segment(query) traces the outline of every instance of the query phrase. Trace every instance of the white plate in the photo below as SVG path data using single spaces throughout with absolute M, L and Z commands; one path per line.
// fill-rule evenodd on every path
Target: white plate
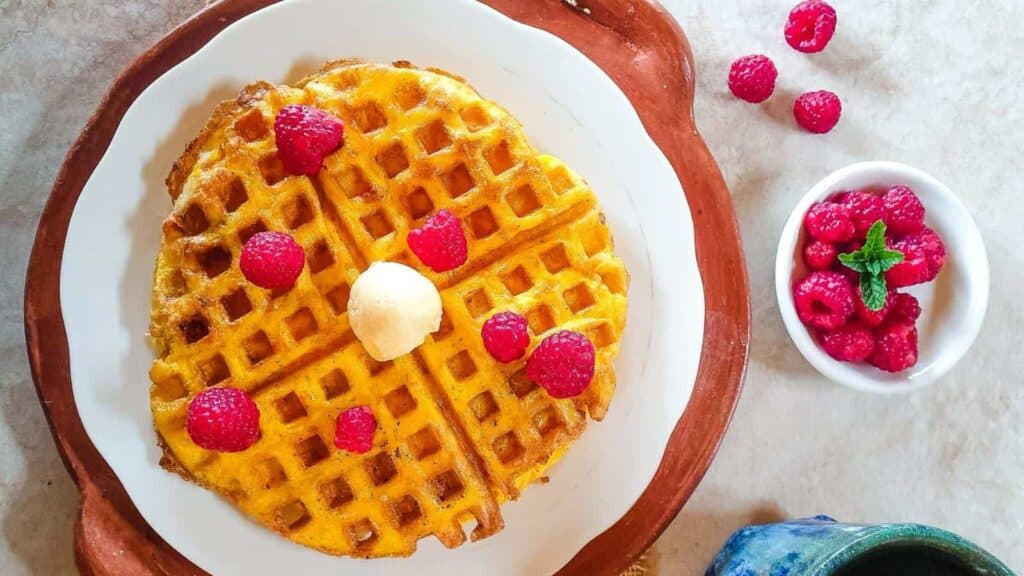
M 198 566 L 214 574 L 271 574 L 358 573 L 387 575 L 540 574 L 555 572 L 590 540 L 615 523 L 637 499 L 654 475 L 669 437 L 690 398 L 703 338 L 703 294 L 695 256 L 692 221 L 679 183 L 667 160 L 647 135 L 626 97 L 596 65 L 556 36 L 519 24 L 471 0 L 350 0 L 297 0 L 268 7 L 231 25 L 197 53 L 155 81 L 128 109 L 109 147 L 81 194 L 68 231 L 61 277 L 61 302 L 68 339 L 74 396 L 85 429 L 145 519 L 170 544 Z M 405 59 L 465 75 L 477 89 L 518 115 L 535 145 L 562 158 L 588 180 L 603 203 L 620 254 L 632 274 L 628 323 L 617 367 L 619 386 L 606 421 L 590 426 L 578 443 L 551 472 L 551 483 L 526 490 L 521 500 L 503 507 L 507 528 L 487 540 L 447 551 L 434 539 L 424 539 L 413 558 L 365 561 L 331 557 L 297 545 L 251 522 L 213 494 L 162 470 L 148 406 L 148 369 L 153 357 L 145 341 L 153 265 L 160 238 L 160 223 L 171 207 L 162 181 L 175 158 L 205 122 L 217 100 L 233 97 L 242 85 L 260 79 L 291 82 L 330 59 L 350 56 L 381 62 Z

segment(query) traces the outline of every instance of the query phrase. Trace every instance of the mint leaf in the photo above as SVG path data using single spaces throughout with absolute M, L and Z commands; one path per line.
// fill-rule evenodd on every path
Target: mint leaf
M 888 291 L 884 277 L 880 274 L 862 274 L 860 277 L 860 286 L 862 299 L 866 307 L 871 311 L 879 311 L 884 307 L 887 297 Z
M 839 261 L 845 266 L 857 272 L 862 273 L 867 271 L 866 265 L 866 261 L 861 253 L 857 252 L 839 254 L 838 257 Z
M 888 293 L 884 273 L 903 261 L 906 257 L 901 252 L 887 249 L 885 238 L 886 226 L 882 220 L 878 220 L 870 227 L 863 246 L 854 252 L 839 254 L 838 259 L 844 266 L 858 272 L 862 299 L 866 307 L 872 311 L 881 310 L 885 303 Z
M 861 250 L 865 255 L 869 257 L 886 250 L 885 238 L 886 226 L 881 219 L 875 222 L 869 229 L 863 246 Z
M 879 273 L 887 271 L 896 265 L 904 261 L 905 257 L 903 253 L 897 251 L 885 250 L 875 261 L 879 266 Z

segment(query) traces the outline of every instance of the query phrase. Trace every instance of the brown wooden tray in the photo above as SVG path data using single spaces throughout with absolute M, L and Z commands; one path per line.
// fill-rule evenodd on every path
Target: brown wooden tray
M 725 432 L 739 394 L 747 360 L 750 324 L 748 283 L 736 221 L 727 187 L 693 120 L 694 74 L 692 53 L 682 30 L 667 12 L 651 0 L 578 0 L 575 7 L 559 0 L 481 0 L 520 22 L 554 33 L 587 55 L 619 85 L 636 109 L 646 129 L 665 154 L 680 178 L 694 221 L 698 262 L 703 282 L 706 309 L 702 355 L 691 399 L 673 432 L 657 473 L 636 503 L 619 522 L 585 545 L 558 575 L 616 575 L 652 543 L 676 515 L 704 475 Z M 195 15 L 135 60 L 114 83 L 66 156 L 42 215 L 29 264 L 25 294 L 25 319 L 28 353 L 36 388 L 64 462 L 83 496 L 75 530 L 75 551 L 78 568 L 86 575 L 165 575 L 206 574 L 163 541 L 138 513 L 120 483 L 86 435 L 74 402 L 69 373 L 68 347 L 59 303 L 59 278 L 66 232 L 79 194 L 109 144 L 125 111 L 150 83 L 203 46 L 230 23 L 278 0 L 222 0 Z

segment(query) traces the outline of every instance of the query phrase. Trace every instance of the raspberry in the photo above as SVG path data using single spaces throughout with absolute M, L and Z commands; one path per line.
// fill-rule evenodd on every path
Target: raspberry
M 819 335 L 819 340 L 823 349 L 834 359 L 847 362 L 860 362 L 866 360 L 873 352 L 875 344 L 871 329 L 860 322 L 853 322 L 837 329 L 824 332 Z
M 258 286 L 269 289 L 290 288 L 301 273 L 305 263 L 305 255 L 301 246 L 287 234 L 279 232 L 261 232 L 250 237 L 243 247 L 239 260 L 239 265 L 246 279 Z
M 466 262 L 468 254 L 467 241 L 459 219 L 446 210 L 441 210 L 428 218 L 420 228 L 414 229 L 408 233 L 407 242 L 410 248 L 422 262 L 436 272 L 442 272 L 454 269 Z
M 916 365 L 918 357 L 918 336 L 916 328 L 912 323 L 900 322 L 887 322 L 874 330 L 875 344 L 874 351 L 868 359 L 869 364 L 888 372 L 899 372 Z
M 884 220 L 887 227 L 887 232 L 891 234 L 906 234 L 920 231 L 924 225 L 925 209 L 920 200 L 912 190 L 905 186 L 896 186 L 889 189 L 882 197 L 885 211 Z
M 729 88 L 736 97 L 751 103 L 759 103 L 765 101 L 773 94 L 778 73 L 773 61 L 764 55 L 750 55 L 738 59 L 731 65 L 728 82 Z
M 907 243 L 899 241 L 889 243 L 891 249 L 904 253 L 904 260 L 885 272 L 885 277 L 887 284 L 890 288 L 897 288 L 921 284 L 929 281 L 929 263 L 923 247 L 915 243 Z
M 946 254 L 945 248 L 940 236 L 932 229 L 924 227 L 922 231 L 916 234 L 910 234 L 889 242 L 891 248 L 904 253 L 904 261 L 896 265 L 886 273 L 886 279 L 891 287 L 904 287 L 928 282 L 935 279 L 944 265 Z
M 856 316 L 865 324 L 870 327 L 874 327 L 879 325 L 885 320 L 889 313 L 893 300 L 894 292 L 890 291 L 887 296 L 882 308 L 877 311 L 873 311 L 867 308 L 863 301 L 862 293 L 858 284 L 855 290 L 854 303 Z
M 863 241 L 858 239 L 850 242 L 843 245 L 839 251 L 839 254 L 856 252 L 862 248 L 864 243 Z
M 930 279 L 934 279 L 942 269 L 944 265 L 946 257 L 946 250 L 943 241 L 937 232 L 927 226 L 923 226 L 922 230 L 918 233 L 904 237 L 904 241 L 916 241 L 922 246 L 925 252 L 929 267 L 929 273 Z
M 362 454 L 369 451 L 373 446 L 373 441 L 377 426 L 376 420 L 371 409 L 367 406 L 356 406 L 342 411 L 337 418 L 334 444 L 339 449 L 358 454 Z
M 485 347 L 492 357 L 503 363 L 511 362 L 520 358 L 524 355 L 530 342 L 530 338 L 527 329 L 527 320 L 522 316 L 513 312 L 501 312 L 491 317 L 484 323 L 481 333 Z
M 320 170 L 324 157 L 341 146 L 344 126 L 340 119 L 322 110 L 307 105 L 289 105 L 282 108 L 275 118 L 274 129 L 278 155 L 286 171 L 294 175 L 314 175 Z
M 529 378 L 547 391 L 550 396 L 560 399 L 578 396 L 584 392 L 593 378 L 595 367 L 595 352 L 592 343 L 582 334 L 578 332 L 563 330 L 545 338 L 534 350 L 527 363 L 527 374 Z
M 807 231 L 813 238 L 832 243 L 839 243 L 849 241 L 854 237 L 855 229 L 848 208 L 841 204 L 826 201 L 814 205 L 807 213 L 804 220 Z
M 791 11 L 784 30 L 787 43 L 796 50 L 805 53 L 815 53 L 823 51 L 833 37 L 837 23 L 837 13 L 829 4 L 820 0 L 805 0 L 799 4 Z
M 832 271 L 840 274 L 849 282 L 851 286 L 858 286 L 860 281 L 860 274 L 837 261 L 837 263 L 833 266 Z
M 256 404 L 245 391 L 231 387 L 208 388 L 194 397 L 187 408 L 186 423 L 187 433 L 195 444 L 205 449 L 223 452 L 238 452 L 246 449 L 255 443 L 260 437 L 259 421 L 260 412 Z
M 850 192 L 843 197 L 842 203 L 848 208 L 857 236 L 861 238 L 865 237 L 871 226 L 878 220 L 884 220 L 885 208 L 882 198 L 876 195 L 862 192 Z
M 843 275 L 835 272 L 813 272 L 794 286 L 793 292 L 794 300 L 798 315 L 802 322 L 811 326 L 824 329 L 835 329 L 843 326 L 854 313 L 854 294 L 850 284 Z
M 829 91 L 823 91 L 807 92 L 796 99 L 794 106 L 794 116 L 798 124 L 811 133 L 820 134 L 828 133 L 836 126 L 840 119 L 842 111 L 842 104 L 837 95 Z
M 895 292 L 891 294 L 889 319 L 895 322 L 913 323 L 920 317 L 922 310 L 918 300 L 912 295 L 908 293 L 903 293 Z
M 837 248 L 832 244 L 818 240 L 812 240 L 806 243 L 803 253 L 804 260 L 808 267 L 815 270 L 828 270 L 837 260 Z

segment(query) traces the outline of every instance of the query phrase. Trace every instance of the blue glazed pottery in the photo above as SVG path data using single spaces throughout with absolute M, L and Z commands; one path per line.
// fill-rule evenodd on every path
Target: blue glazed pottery
M 704 576 L 1014 576 L 1013 572 L 1000 561 L 977 546 L 949 532 L 921 525 L 903 524 L 860 525 L 839 523 L 826 516 L 743 528 L 731 535 Z

